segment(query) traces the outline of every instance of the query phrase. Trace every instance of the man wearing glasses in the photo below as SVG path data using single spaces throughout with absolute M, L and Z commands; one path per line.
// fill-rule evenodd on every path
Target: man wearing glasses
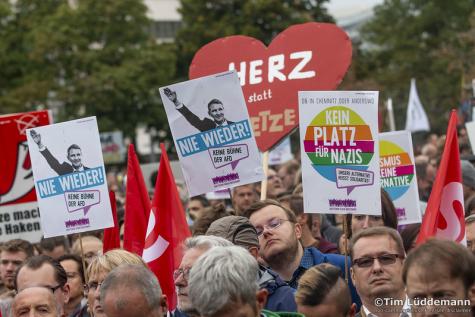
M 17 272 L 15 283 L 15 289 L 19 292 L 27 288 L 39 286 L 50 289 L 54 295 L 56 300 L 56 304 L 60 307 L 61 315 L 59 316 L 64 316 L 64 305 L 68 302 L 70 290 L 67 281 L 67 275 L 64 269 L 57 260 L 55 260 L 48 256 L 42 255 L 38 255 L 30 258 L 24 262 Z
M 191 268 L 201 255 L 213 247 L 222 246 L 232 246 L 233 244 L 224 238 L 213 236 L 206 236 L 202 235 L 186 239 L 184 243 L 184 253 L 179 268 L 174 273 L 174 280 L 177 296 L 177 307 L 170 315 L 173 317 L 199 317 L 200 315 L 193 306 L 189 297 L 189 287 L 188 283 L 189 279 L 189 275 Z
M 256 229 L 260 245 L 259 254 L 271 270 L 278 273 L 282 279 L 288 283 L 290 287 L 297 289 L 299 278 L 311 267 L 323 263 L 329 263 L 339 267 L 344 278 L 345 266 L 345 261 L 344 256 L 335 254 L 325 254 L 313 247 L 304 248 L 300 241 L 302 234 L 302 229 L 293 211 L 287 208 L 278 202 L 273 200 L 263 200 L 253 204 L 244 212 L 243 216 L 248 217 L 251 223 Z M 349 285 L 353 302 L 359 305 L 359 299 L 353 285 L 350 280 Z
M 361 299 L 363 305 L 360 311 L 356 316 L 367 317 L 381 316 L 396 317 L 406 317 L 410 316 L 410 308 L 407 299 L 404 284 L 402 278 L 402 271 L 405 254 L 402 240 L 398 232 L 392 228 L 384 227 L 373 227 L 360 231 L 352 238 L 350 252 L 353 263 L 351 270 L 351 277 Z

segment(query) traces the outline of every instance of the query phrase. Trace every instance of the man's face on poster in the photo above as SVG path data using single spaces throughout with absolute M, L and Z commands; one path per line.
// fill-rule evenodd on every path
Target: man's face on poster
M 209 107 L 209 115 L 213 118 L 215 122 L 222 122 L 224 119 L 224 107 L 222 104 L 218 103 L 211 103 Z
M 71 148 L 68 153 L 68 160 L 70 161 L 74 168 L 78 168 L 81 167 L 82 163 L 81 161 L 82 159 L 82 153 L 80 149 L 72 148 Z

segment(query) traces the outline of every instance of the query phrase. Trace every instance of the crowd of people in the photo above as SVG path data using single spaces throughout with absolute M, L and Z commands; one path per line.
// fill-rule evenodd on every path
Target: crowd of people
M 114 249 L 103 254 L 101 231 L 82 236 L 82 250 L 77 236 L 43 239 L 38 245 L 19 239 L 2 242 L 0 256 L 0 308 L 2 316 L 127 317 L 247 317 L 304 316 L 308 317 L 381 316 L 475 316 L 475 168 L 472 164 L 473 158 L 466 149 L 468 142 L 461 133 L 460 139 L 466 220 L 466 246 L 447 240 L 431 239 L 418 247 L 415 243 L 421 224 L 400 226 L 394 205 L 385 191 L 381 190 L 382 216 L 316 214 L 306 213 L 303 200 L 299 157 L 268 170 L 266 199 L 261 200 L 260 184 L 248 184 L 231 189 L 231 200 L 209 200 L 204 196 L 186 198 L 186 192 L 181 195 L 193 235 L 183 242 L 181 263 L 173 275 L 177 298 L 177 308 L 171 309 L 157 279 L 140 256 L 121 249 Z M 425 208 L 436 175 L 438 162 L 443 148 L 443 138 L 431 134 L 425 143 L 415 148 L 415 162 L 421 210 Z M 306 191 L 319 190 L 317 186 Z

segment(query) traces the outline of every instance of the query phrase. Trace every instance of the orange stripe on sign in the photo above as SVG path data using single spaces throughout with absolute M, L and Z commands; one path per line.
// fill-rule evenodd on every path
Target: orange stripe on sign
M 412 163 L 408 153 L 402 153 L 394 155 L 396 154 L 381 156 L 380 157 L 380 161 L 387 163 L 388 164 L 384 164 L 384 168 L 388 168 L 393 167 L 400 165 L 402 166 L 406 165 L 410 165 L 414 164 Z M 400 164 L 389 164 L 392 163 L 396 163 L 396 160 L 389 160 L 390 157 L 396 157 L 399 156 L 400 158 Z M 388 158 L 388 160 L 383 160 L 386 158 Z
M 324 134 L 326 137 L 326 141 L 331 141 L 332 137 L 333 130 L 335 127 L 338 135 L 338 138 L 341 143 L 343 131 L 338 128 L 342 127 L 346 128 L 349 127 L 354 127 L 356 128 L 354 140 L 372 140 L 372 136 L 370 128 L 368 125 L 351 125 L 347 126 L 319 126 L 317 127 L 313 126 L 309 126 L 306 132 L 305 140 L 315 140 L 315 128 L 321 128 L 322 136 L 319 136 L 319 140 L 322 140 Z M 345 130 L 346 140 L 349 141 L 352 133 L 349 129 Z

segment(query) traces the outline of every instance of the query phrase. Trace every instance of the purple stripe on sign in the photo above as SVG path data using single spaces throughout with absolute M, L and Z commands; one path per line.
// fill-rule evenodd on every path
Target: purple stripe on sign
M 361 152 L 369 153 L 373 153 L 374 151 L 374 141 L 353 141 L 356 145 L 349 146 L 349 141 L 348 139 L 345 146 L 341 145 L 335 145 L 329 146 L 325 145 L 326 148 L 331 149 L 345 149 L 349 148 L 356 149 L 360 149 L 363 151 Z M 305 152 L 315 152 L 316 147 L 319 146 L 324 146 L 324 145 L 323 141 L 318 141 L 318 145 L 315 145 L 315 142 L 311 140 L 305 140 L 304 143 Z M 340 144 L 342 144 L 341 140 L 340 139 Z
M 399 166 L 395 168 L 396 170 L 396 175 L 400 176 L 405 175 L 410 175 L 414 174 L 414 166 L 412 165 L 406 165 L 404 166 Z

